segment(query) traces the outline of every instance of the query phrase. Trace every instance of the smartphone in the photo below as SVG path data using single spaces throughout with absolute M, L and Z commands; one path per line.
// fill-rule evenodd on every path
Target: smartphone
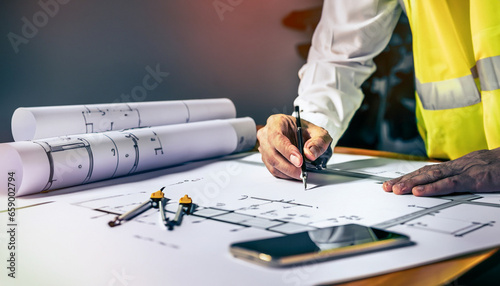
M 339 258 L 392 248 L 406 246 L 414 244 L 408 236 L 401 234 L 380 229 L 354 224 L 347 224 L 292 234 L 279 237 L 241 242 L 231 244 L 230 251 L 235 257 L 259 264 L 272 267 L 284 267 L 317 262 Z

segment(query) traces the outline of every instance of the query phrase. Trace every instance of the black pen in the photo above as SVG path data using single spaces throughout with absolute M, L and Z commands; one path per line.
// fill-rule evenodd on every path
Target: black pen
M 302 179 L 304 187 L 304 189 L 307 189 L 307 174 L 305 157 L 303 148 L 304 148 L 302 133 L 301 121 L 300 116 L 300 111 L 299 106 L 295 106 L 295 113 L 297 129 L 297 146 L 300 151 L 303 160 L 301 168 L 301 174 L 300 178 Z

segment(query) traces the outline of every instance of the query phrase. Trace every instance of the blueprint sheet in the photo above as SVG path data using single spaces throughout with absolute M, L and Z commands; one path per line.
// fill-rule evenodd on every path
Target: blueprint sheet
M 462 194 L 453 196 L 426 198 L 386 193 L 381 188 L 382 181 L 414 170 L 428 163 L 350 155 L 335 154 L 329 164 L 330 174 L 311 173 L 308 182 L 309 188 L 305 191 L 301 182 L 277 179 L 271 176 L 263 164 L 258 153 L 250 153 L 191 163 L 175 167 L 38 194 L 17 198 L 17 214 L 18 273 L 16 279 L 7 279 L 5 266 L 0 268 L 0 285 L 308 285 L 342 282 L 400 270 L 454 257 L 500 245 L 500 227 L 497 220 L 500 215 L 500 195 Z M 229 252 L 229 244 L 238 241 L 279 236 L 291 233 L 347 223 L 354 223 L 388 229 L 408 235 L 415 245 L 325 262 L 282 269 L 266 268 L 232 257 Z M 158 210 L 152 209 L 122 225 L 112 228 L 106 223 L 148 199 L 151 193 L 163 187 L 169 201 L 167 207 L 169 217 L 173 217 L 180 197 L 188 194 L 198 206 L 193 215 L 185 216 L 181 226 L 169 231 L 162 225 Z M 7 225 L 7 214 L 3 211 L 0 215 L 1 226 Z M 0 197 L 0 210 L 5 210 L 7 197 Z M 2 230 L 0 239 L 6 242 L 7 234 Z M 6 252 L 2 251 L 0 261 L 6 261 Z

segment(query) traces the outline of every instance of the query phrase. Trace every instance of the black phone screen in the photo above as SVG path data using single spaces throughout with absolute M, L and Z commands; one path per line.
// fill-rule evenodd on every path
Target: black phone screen
M 267 265 L 274 266 L 284 266 L 314 260 L 323 260 L 343 257 L 356 254 L 399 246 L 408 245 L 412 243 L 407 236 L 401 234 L 355 224 L 348 224 L 309 231 L 272 238 L 235 243 L 231 245 L 231 252 L 237 257 Z

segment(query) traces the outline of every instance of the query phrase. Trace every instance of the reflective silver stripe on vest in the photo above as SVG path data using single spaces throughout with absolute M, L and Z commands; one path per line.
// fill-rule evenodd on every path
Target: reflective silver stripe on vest
M 462 77 L 438 82 L 422 83 L 416 78 L 416 87 L 418 95 L 422 103 L 424 109 L 429 110 L 438 110 L 465 107 L 481 102 L 480 94 L 478 90 L 472 75 Z
M 494 57 L 490 57 L 478 60 L 476 64 L 481 84 L 481 89 L 484 91 L 489 91 L 493 90 L 500 89 L 500 56 L 496 56 Z

